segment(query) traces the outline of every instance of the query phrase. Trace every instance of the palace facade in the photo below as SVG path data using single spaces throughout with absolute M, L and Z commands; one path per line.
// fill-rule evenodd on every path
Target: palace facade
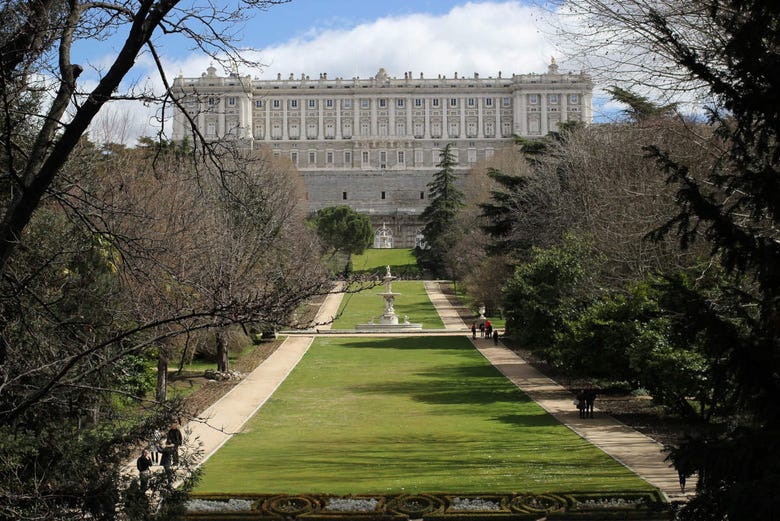
M 452 143 L 458 161 L 457 174 L 464 175 L 475 163 L 489 158 L 500 148 L 511 144 L 515 135 L 530 138 L 544 136 L 561 122 L 572 121 L 592 122 L 591 100 L 593 84 L 589 74 L 560 73 L 553 59 L 546 73 L 488 77 L 481 76 L 424 78 L 405 71 L 402 78 L 390 77 L 383 68 L 372 78 L 329 79 L 325 73 L 312 80 L 307 76 L 261 80 L 239 75 L 218 76 L 213 65 L 199 78 L 176 77 L 172 89 L 189 116 L 178 110 L 174 116 L 173 140 L 192 139 L 192 122 L 207 140 L 234 140 L 247 147 L 269 147 L 276 156 L 289 158 L 301 173 L 306 186 L 309 209 L 313 212 L 325 207 L 344 204 L 370 216 L 376 228 L 375 247 L 412 247 L 422 240 L 420 215 L 428 203 L 427 186 L 436 170 L 440 151 L 447 143 Z

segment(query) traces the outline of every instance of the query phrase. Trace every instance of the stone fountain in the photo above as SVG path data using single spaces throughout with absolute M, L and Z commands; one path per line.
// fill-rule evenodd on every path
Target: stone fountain
M 377 294 L 384 299 L 384 313 L 378 317 L 378 323 L 373 319 L 367 324 L 360 324 L 356 325 L 356 330 L 361 331 L 392 332 L 401 331 L 418 330 L 422 329 L 422 323 L 410 323 L 407 315 L 405 316 L 403 322 L 399 323 L 399 319 L 394 309 L 394 305 L 395 297 L 401 294 L 392 291 L 392 281 L 397 278 L 391 274 L 390 266 L 386 266 L 386 274 L 384 278 L 385 292 Z

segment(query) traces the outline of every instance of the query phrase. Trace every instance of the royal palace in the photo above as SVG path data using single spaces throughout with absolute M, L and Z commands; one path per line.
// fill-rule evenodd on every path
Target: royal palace
M 235 140 L 245 147 L 270 147 L 275 155 L 289 158 L 302 174 L 306 187 L 309 210 L 313 212 L 325 207 L 345 204 L 370 216 L 376 230 L 375 247 L 412 247 L 422 240 L 420 215 L 428 203 L 427 185 L 436 171 L 441 147 L 452 142 L 458 163 L 456 174 L 464 176 L 475 163 L 490 158 L 496 150 L 512 143 L 515 135 L 528 138 L 542 137 L 565 121 L 591 122 L 592 79 L 585 73 L 561 73 L 553 60 L 545 73 L 487 77 L 477 75 L 428 78 L 405 71 L 401 77 L 390 77 L 383 68 L 372 78 L 329 78 L 324 72 L 313 79 L 306 75 L 264 80 L 232 74 L 220 77 L 213 65 L 199 78 L 176 77 L 172 88 L 190 118 L 178 110 L 174 117 L 173 138 L 177 141 L 191 139 L 191 119 L 206 140 Z

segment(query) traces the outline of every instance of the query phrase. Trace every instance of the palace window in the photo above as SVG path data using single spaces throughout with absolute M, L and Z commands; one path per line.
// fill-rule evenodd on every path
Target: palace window
M 262 100 L 256 100 L 255 103 L 255 107 L 258 108 L 262 108 Z
M 531 94 L 530 96 L 529 94 L 529 103 L 532 104 L 538 104 L 539 102 L 539 96 L 535 94 Z
M 382 108 L 386 108 L 387 106 L 387 99 L 381 98 L 379 100 L 379 107 Z
M 571 94 L 569 97 L 569 102 L 573 104 L 578 104 L 579 102 L 579 96 L 576 94 Z
M 227 98 L 228 102 L 228 106 L 235 106 L 236 104 L 236 98 L 231 96 Z
M 450 107 L 457 107 L 457 98 L 450 98 L 450 99 L 449 103 Z
M 550 104 L 557 104 L 558 102 L 558 95 L 556 94 L 550 94 L 548 99 L 549 99 Z
M 312 151 L 311 150 L 308 154 L 308 160 L 309 164 L 315 164 L 316 162 L 316 152 Z
M 485 98 L 484 102 L 486 107 L 492 107 L 493 105 L 493 98 Z
M 346 166 L 351 166 L 352 160 L 352 152 L 350 151 L 345 151 L 344 154 L 344 162 Z
M 502 105 L 506 107 L 511 106 L 511 98 L 509 97 L 503 97 L 502 100 Z
M 369 152 L 367 151 L 363 151 L 362 154 L 362 164 L 366 166 L 368 166 L 370 157 L 369 156 Z
M 333 100 L 331 99 L 327 99 L 326 102 L 326 108 L 332 108 L 333 106 Z
M 438 98 L 434 98 L 432 101 L 432 106 L 435 107 L 439 107 L 440 105 L 440 101 Z
M 315 108 L 317 107 L 317 103 L 315 99 L 312 99 L 308 100 L 308 107 L 311 108 Z
M 208 135 L 212 136 L 216 134 L 216 126 L 214 122 L 208 122 L 207 125 L 207 132 L 206 130 L 207 135 Z
M 332 164 L 334 156 L 332 151 L 327 151 L 326 154 L 326 161 L 328 164 Z
M 475 98 L 468 98 L 467 105 L 468 103 L 468 107 L 474 107 L 475 105 Z
M 418 165 L 422 165 L 423 161 L 423 150 L 419 149 L 415 150 L 415 164 Z
M 276 99 L 274 100 L 273 101 L 273 108 L 277 109 L 280 108 L 280 100 Z
M 415 105 L 415 107 L 422 107 L 423 105 L 423 100 L 420 98 L 416 98 L 414 103 Z
M 398 151 L 397 154 L 397 163 L 403 165 L 405 162 L 405 152 L 403 151 Z
M 370 107 L 370 100 L 368 99 L 361 99 L 361 108 L 362 108 L 366 109 Z
M 298 100 L 294 99 L 290 100 L 290 107 L 291 109 L 295 109 L 298 108 Z
M 347 200 L 347 192 L 342 192 L 342 198 L 343 200 Z
M 414 137 L 417 138 L 422 138 L 424 133 L 424 126 L 422 122 L 420 121 L 415 121 L 414 124 Z
M 345 108 L 351 108 L 351 100 L 349 99 L 344 99 L 342 102 L 342 107 Z
M 298 153 L 296 152 L 291 152 L 291 153 L 290 157 L 293 164 L 296 165 L 298 164 Z
M 405 104 L 405 100 L 403 98 L 399 98 L 398 100 L 397 98 L 397 107 L 400 108 L 404 108 Z

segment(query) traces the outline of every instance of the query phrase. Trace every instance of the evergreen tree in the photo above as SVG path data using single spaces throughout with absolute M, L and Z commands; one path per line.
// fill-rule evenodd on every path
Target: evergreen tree
M 617 75 L 631 69 L 633 81 L 645 81 L 647 86 L 668 90 L 695 89 L 710 101 L 707 112 L 721 151 L 706 174 L 697 174 L 691 159 L 660 146 L 646 148 L 677 189 L 678 214 L 652 236 L 657 239 L 676 234 L 684 248 L 703 241 L 711 248 L 711 262 L 721 264 L 727 274 L 717 292 L 704 293 L 699 287 L 678 287 L 678 323 L 687 325 L 684 334 L 701 340 L 720 362 L 720 375 L 729 385 L 730 393 L 718 395 L 719 409 L 731 411 L 717 428 L 702 436 L 686 440 L 671 453 L 671 459 L 682 473 L 698 473 L 697 496 L 685 505 L 679 517 L 684 520 L 775 520 L 780 509 L 780 497 L 775 493 L 780 472 L 780 168 L 780 105 L 776 102 L 780 84 L 780 3 L 766 0 L 642 1 L 568 0 L 571 13 L 582 20 L 583 32 L 599 36 L 607 66 L 616 66 Z M 579 45 L 588 46 L 587 35 Z M 692 139 L 691 147 L 701 145 Z
M 454 171 L 457 162 L 452 150 L 452 144 L 448 143 L 440 152 L 440 162 L 436 165 L 439 169 L 427 186 L 430 203 L 422 213 L 422 220 L 426 223 L 422 233 L 425 241 L 425 247 L 418 250 L 418 262 L 423 269 L 427 269 L 440 274 L 444 272 L 444 256 L 449 247 L 454 241 L 451 235 L 452 226 L 459 211 L 464 205 L 464 194 L 455 186 L 456 178 Z

